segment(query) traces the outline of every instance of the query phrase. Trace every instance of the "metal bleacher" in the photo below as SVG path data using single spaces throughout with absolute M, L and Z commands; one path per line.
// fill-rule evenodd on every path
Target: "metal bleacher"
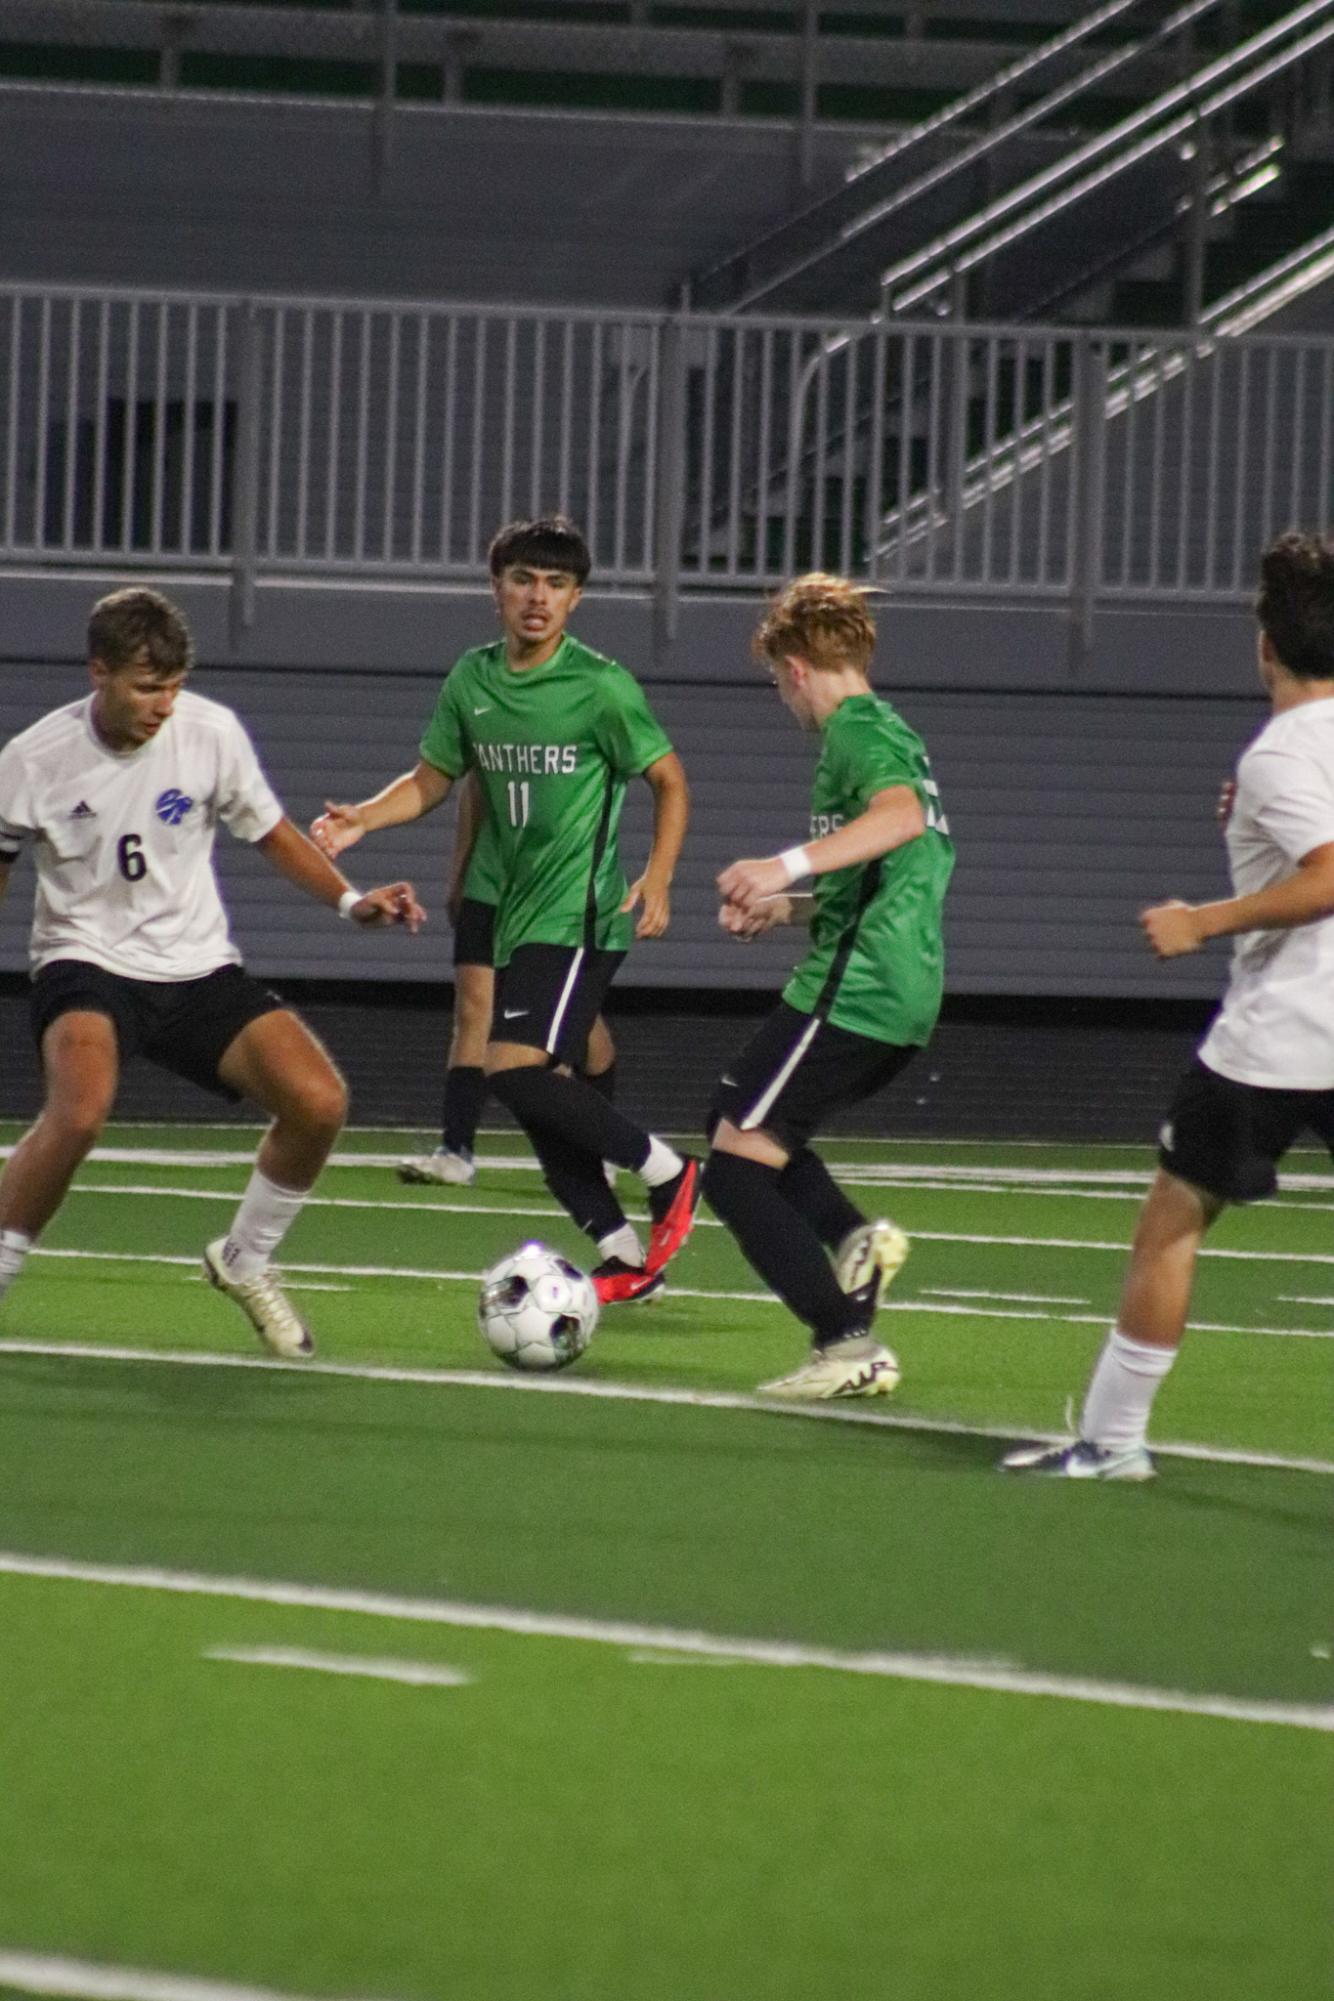
M 820 116 L 853 115 L 851 101 L 875 90 L 896 95 L 901 109 L 933 93 L 944 99 L 969 89 L 1079 13 L 1078 0 L 836 0 L 700 0 L 686 7 L 672 0 L 515 0 L 403 0 L 273 0 L 264 6 L 233 0 L 6 0 L 0 12 L 0 44 L 30 54 L 28 73 L 153 82 L 165 86 L 378 92 L 386 64 L 401 71 L 391 88 L 451 102 L 483 91 L 490 102 L 533 102 L 533 79 L 542 79 L 544 103 L 588 103 L 591 85 L 599 105 L 784 114 L 808 91 L 821 93 Z M 63 52 L 62 68 L 41 67 L 42 53 Z
M 1192 0 L 1169 9 L 1161 0 L 1109 0 L 895 138 L 834 190 L 693 279 L 690 302 L 703 310 L 826 310 L 857 307 L 875 295 L 885 263 L 922 241 L 923 232 L 944 229 L 1069 150 L 1072 133 L 1116 92 L 1147 94 L 1195 66 L 1199 46 L 1236 14 L 1223 0 Z
M 997 318 L 1107 317 L 1105 281 L 1187 225 L 1197 266 L 1207 238 L 1234 203 L 1330 145 L 1330 5 L 1317 0 L 1261 22 L 1245 40 L 1229 39 L 1238 11 L 1219 0 L 1193 0 L 1169 10 L 1154 0 L 1114 0 L 895 140 L 839 188 L 695 277 L 690 303 L 706 309 L 919 313 Z M 1096 115 L 1111 77 L 1144 93 L 1134 110 L 1100 126 Z M 1185 318 L 1199 318 L 1201 269 L 1188 274 Z

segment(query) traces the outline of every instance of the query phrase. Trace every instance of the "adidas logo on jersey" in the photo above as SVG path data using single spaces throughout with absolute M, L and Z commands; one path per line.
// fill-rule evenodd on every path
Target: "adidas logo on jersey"
M 68 817 L 72 820 L 79 820 L 96 816 L 95 809 L 91 808 L 85 800 L 81 800 L 71 811 Z

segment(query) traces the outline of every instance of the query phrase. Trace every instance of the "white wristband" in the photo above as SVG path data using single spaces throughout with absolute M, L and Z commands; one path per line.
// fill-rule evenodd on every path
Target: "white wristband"
M 779 855 L 777 859 L 785 870 L 787 884 L 791 885 L 801 878 L 811 874 L 811 866 L 806 846 L 795 846 Z
M 358 889 L 350 887 L 342 892 L 338 901 L 337 908 L 338 916 L 343 919 L 350 919 L 353 907 L 362 900 L 363 893 Z

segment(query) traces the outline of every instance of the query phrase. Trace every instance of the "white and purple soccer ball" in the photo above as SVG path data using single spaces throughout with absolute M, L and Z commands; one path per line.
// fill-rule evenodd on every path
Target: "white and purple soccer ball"
M 555 1371 L 573 1363 L 587 1348 L 598 1319 L 598 1300 L 591 1280 L 567 1258 L 539 1242 L 528 1242 L 484 1273 L 478 1305 L 478 1323 L 484 1338 L 494 1353 L 511 1368 L 531 1372 Z

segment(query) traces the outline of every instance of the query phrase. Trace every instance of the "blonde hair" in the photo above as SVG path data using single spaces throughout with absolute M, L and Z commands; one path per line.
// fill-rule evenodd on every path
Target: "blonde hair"
M 799 656 L 817 670 L 835 670 L 851 666 L 865 673 L 875 648 L 876 625 L 867 605 L 867 591 L 844 577 L 814 571 L 790 581 L 771 604 L 753 636 L 752 649 L 756 659 L 773 664 L 790 655 Z

